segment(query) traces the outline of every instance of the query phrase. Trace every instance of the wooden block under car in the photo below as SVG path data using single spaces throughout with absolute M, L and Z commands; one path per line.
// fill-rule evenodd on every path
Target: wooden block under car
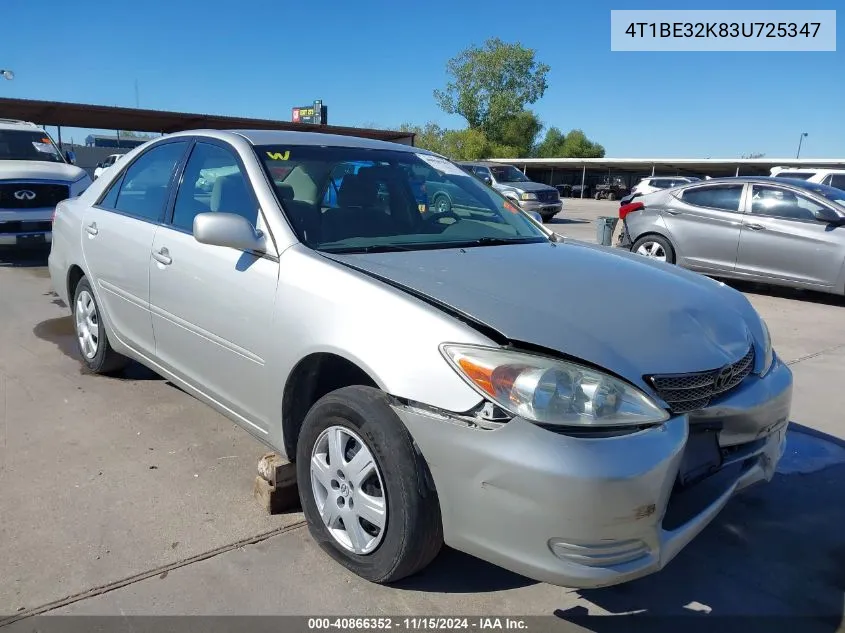
M 296 479 L 296 472 L 295 465 L 276 454 L 272 453 L 266 455 L 259 461 L 258 468 L 259 474 L 256 478 L 254 485 L 254 496 L 264 510 L 271 514 L 276 514 L 296 509 L 300 504 Z

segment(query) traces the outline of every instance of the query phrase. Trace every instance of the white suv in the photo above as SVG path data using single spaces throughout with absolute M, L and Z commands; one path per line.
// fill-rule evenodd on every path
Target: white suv
M 94 180 L 101 176 L 104 171 L 116 163 L 124 154 L 110 154 L 105 160 L 98 164 L 94 171 Z
M 667 177 L 658 177 L 652 176 L 641 180 L 638 184 L 633 187 L 629 195 L 637 194 L 644 195 L 660 190 L 669 189 L 699 181 L 700 179 L 696 177 L 683 177 L 679 176 Z
M 35 124 L 17 120 L 0 119 L 0 245 L 21 245 L 46 244 L 52 240 L 52 218 L 57 203 L 68 198 L 78 196 L 91 184 L 91 179 L 85 171 L 73 165 L 74 157 L 71 151 L 64 156 L 47 132 Z
M 845 170 L 829 169 L 803 168 L 775 167 L 770 170 L 770 175 L 779 177 L 806 180 L 806 181 L 819 184 L 824 184 L 838 189 L 845 190 Z

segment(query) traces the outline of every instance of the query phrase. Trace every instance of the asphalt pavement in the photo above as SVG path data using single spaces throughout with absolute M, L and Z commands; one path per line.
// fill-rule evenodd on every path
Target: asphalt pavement
M 617 631 L 626 618 L 581 619 L 589 615 L 640 613 L 661 616 L 676 631 L 690 623 L 717 622 L 720 616 L 748 616 L 749 631 L 773 618 L 806 617 L 795 630 L 834 631 L 843 623 L 845 584 L 845 492 L 845 388 L 845 301 L 837 297 L 737 284 L 768 321 L 778 353 L 791 365 L 795 376 L 794 421 L 781 471 L 770 485 L 756 487 L 733 500 L 722 514 L 661 573 L 622 586 L 600 590 L 578 591 L 537 583 L 448 549 L 424 573 L 389 588 L 367 583 L 334 564 L 311 540 L 298 512 L 268 517 L 251 496 L 256 464 L 265 449 L 234 424 L 144 368 L 133 365 L 119 378 L 96 377 L 79 369 L 69 311 L 52 293 L 44 252 L 19 253 L 0 250 L 0 623 L 20 627 L 34 614 L 109 614 L 490 615 L 541 615 L 571 630 Z M 594 241 L 596 216 L 613 214 L 619 203 L 566 200 L 563 212 L 551 223 L 557 233 Z M 550 284 L 566 271 L 548 271 Z

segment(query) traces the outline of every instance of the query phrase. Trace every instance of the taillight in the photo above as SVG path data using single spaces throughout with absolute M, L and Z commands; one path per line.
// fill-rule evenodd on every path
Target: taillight
M 624 219 L 628 214 L 645 208 L 645 205 L 641 202 L 634 202 L 628 204 L 622 205 L 619 209 L 619 218 Z

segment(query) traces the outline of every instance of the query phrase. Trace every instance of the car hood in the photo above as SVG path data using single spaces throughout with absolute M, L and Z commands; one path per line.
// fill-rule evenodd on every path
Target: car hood
M 549 190 L 557 191 L 556 188 L 541 183 L 531 182 L 500 182 L 500 186 L 516 189 L 523 191 L 530 192 Z
M 84 170 L 74 165 L 63 163 L 40 161 L 8 160 L 0 160 L 0 180 L 53 180 L 75 182 L 87 174 Z
M 492 328 L 512 342 L 536 345 L 602 367 L 646 389 L 643 377 L 650 374 L 697 372 L 718 368 L 742 358 L 752 341 L 762 342 L 762 324 L 743 294 L 701 275 L 632 254 L 575 242 L 563 242 L 374 254 L 326 254 L 329 258 L 431 298 Z

